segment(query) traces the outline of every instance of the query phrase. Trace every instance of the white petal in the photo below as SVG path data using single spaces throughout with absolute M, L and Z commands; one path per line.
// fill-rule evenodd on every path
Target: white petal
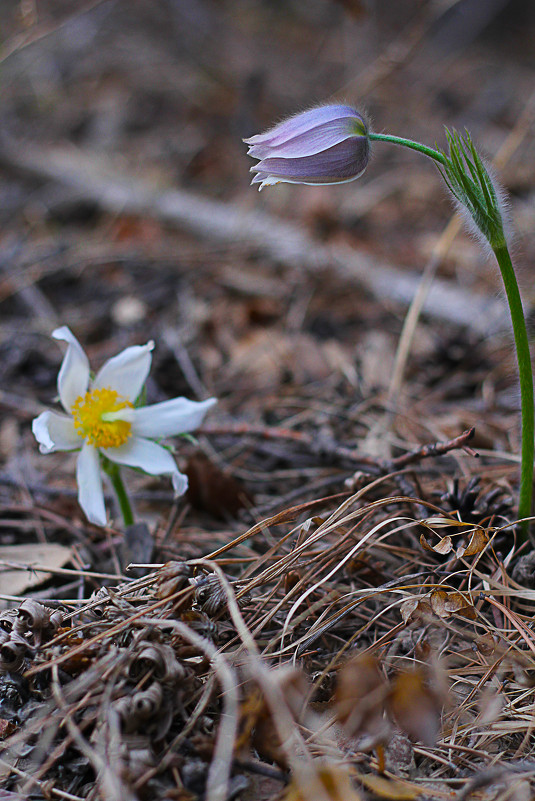
M 134 409 L 132 428 L 133 434 L 145 437 L 158 439 L 192 431 L 200 425 L 206 413 L 217 401 L 213 398 L 201 402 L 197 402 L 181 397 L 144 407 Z
M 170 475 L 177 495 L 185 493 L 187 486 L 187 477 L 180 473 L 172 456 L 165 448 L 147 439 L 134 437 L 123 445 L 115 448 L 101 449 L 102 453 L 113 462 L 135 468 L 139 468 L 152 475 Z
M 68 327 L 63 326 L 53 331 L 52 335 L 55 339 L 67 342 L 68 348 L 62 363 L 58 377 L 58 389 L 61 402 L 66 411 L 70 412 L 76 399 L 87 391 L 90 371 L 87 357 L 81 346 Z
M 258 174 L 253 177 L 251 184 L 260 183 L 259 190 L 260 192 L 264 186 L 268 186 L 275 185 L 279 183 L 284 182 L 290 183 L 292 181 L 286 181 L 283 179 L 270 176 L 264 173 L 265 174 Z
M 78 486 L 78 500 L 88 520 L 95 525 L 106 526 L 106 516 L 98 451 L 95 447 L 85 443 L 78 457 L 77 462 L 76 474 Z
M 188 486 L 188 477 L 179 471 L 177 470 L 171 477 L 174 491 L 176 496 L 180 496 L 184 494 L 187 490 Z
M 72 417 L 62 414 L 49 411 L 45 411 L 32 421 L 32 431 L 36 439 L 39 443 L 41 453 L 50 453 L 57 450 L 66 451 L 80 448 L 83 444 L 83 440 L 76 432 L 74 426 Z
M 94 389 L 107 388 L 115 390 L 123 397 L 133 402 L 139 395 L 147 378 L 150 369 L 152 357 L 151 352 L 155 343 L 151 341 L 145 345 L 129 347 L 107 361 L 102 367 L 98 373 L 93 384 Z

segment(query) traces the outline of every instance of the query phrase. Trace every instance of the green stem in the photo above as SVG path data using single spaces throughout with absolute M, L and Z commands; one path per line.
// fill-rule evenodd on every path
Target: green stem
M 104 457 L 102 460 L 102 467 L 110 479 L 117 498 L 118 503 L 121 511 L 125 527 L 133 525 L 134 519 L 132 508 L 121 476 L 119 466 Z
M 427 156 L 445 166 L 446 164 L 446 159 L 443 154 L 434 149 L 417 142 L 397 136 L 368 132 L 368 140 L 381 141 L 391 143 L 406 147 L 417 151 Z
M 521 444 L 522 448 L 520 488 L 518 514 L 519 518 L 527 518 L 531 516 L 532 510 L 533 477 L 534 469 L 534 446 L 535 422 L 533 380 L 533 372 L 526 325 L 520 294 L 510 255 L 506 243 L 493 247 L 501 272 L 509 305 L 516 348 L 520 383 L 522 425 Z M 527 520 L 522 526 L 525 539 L 527 537 L 529 526 Z
M 535 413 L 534 406 L 533 373 L 526 326 L 520 294 L 508 248 L 504 238 L 500 218 L 498 234 L 494 238 L 478 225 L 490 243 L 499 264 L 510 310 L 516 349 L 520 382 L 522 423 L 521 444 L 521 469 L 518 516 L 522 519 L 531 517 L 532 503 L 534 464 Z M 461 181 L 465 173 L 461 158 L 456 152 L 450 139 L 450 160 L 443 154 L 422 144 L 407 139 L 386 134 L 368 133 L 369 139 L 400 145 L 419 152 L 445 167 L 456 166 Z M 522 525 L 523 538 L 527 539 L 529 532 L 529 522 L 525 521 Z M 481 180 L 480 185 L 486 199 L 488 194 L 486 180 Z M 474 216 L 467 200 L 465 204 L 469 212 Z M 465 159 L 469 166 L 469 160 L 465 153 Z

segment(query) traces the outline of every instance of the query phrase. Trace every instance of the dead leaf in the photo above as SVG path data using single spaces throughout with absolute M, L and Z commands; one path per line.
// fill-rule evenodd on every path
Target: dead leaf
M 385 717 L 385 702 L 388 691 L 388 687 L 376 658 L 370 654 L 362 654 L 348 661 L 339 672 L 335 696 L 336 713 L 339 721 L 350 736 L 356 736 L 360 734 L 367 734 L 375 739 L 384 737 L 389 729 Z
M 461 535 L 467 536 L 471 534 L 470 539 L 467 546 L 464 541 L 456 547 L 456 553 L 458 557 L 477 555 L 483 550 L 488 543 L 489 539 L 485 531 L 481 528 L 475 528 L 477 529 L 465 532 L 460 531 L 452 536 L 457 537 Z M 434 533 L 434 529 L 443 527 L 463 529 L 473 529 L 473 525 L 462 522 L 453 518 L 441 517 L 432 517 L 420 522 L 422 525 Z M 445 555 L 451 552 L 455 546 L 451 535 L 440 538 L 438 542 L 434 545 L 429 542 L 422 533 L 420 539 L 420 543 L 424 549 Z
M 189 486 L 187 492 L 187 498 L 196 509 L 207 512 L 217 519 L 226 520 L 237 515 L 240 509 L 252 504 L 252 499 L 246 489 L 236 480 L 231 476 L 223 472 L 219 466 L 202 453 L 196 453 L 190 458 L 184 471 L 188 477 Z
M 396 778 L 392 779 L 371 774 L 359 774 L 358 779 L 364 786 L 374 794 L 382 798 L 391 799 L 395 801 L 412 801 L 420 796 L 423 791 L 413 785 Z
M 236 737 L 234 746 L 235 752 L 239 754 L 244 750 L 250 749 L 252 734 L 261 716 L 266 714 L 266 706 L 263 697 L 258 688 L 254 688 L 246 696 L 240 707 L 238 733 Z
M 473 605 L 472 599 L 469 593 L 461 593 L 457 591 L 448 591 L 442 588 L 438 588 L 423 596 L 407 599 L 400 607 L 400 611 L 403 621 L 408 624 L 418 622 L 422 619 L 432 614 L 445 619 L 457 614 L 471 620 L 477 619 L 477 613 Z
M 453 542 L 452 537 L 448 535 L 440 539 L 436 545 L 431 545 L 425 538 L 423 534 L 420 537 L 420 543 L 424 549 L 429 551 L 433 551 L 442 555 L 445 555 L 449 553 L 453 550 Z
M 434 528 L 447 527 L 465 528 L 472 525 L 454 518 L 443 516 L 434 516 L 421 521 L 421 524 L 433 530 Z
M 477 613 L 472 603 L 470 598 L 457 591 L 448 592 L 443 589 L 438 589 L 430 592 L 430 601 L 433 612 L 439 617 L 443 618 L 447 618 L 454 614 L 458 614 L 469 619 L 473 620 L 477 619 Z
M 281 797 L 281 801 L 361 801 L 362 796 L 353 788 L 349 772 L 344 766 L 326 763 L 315 766 L 315 771 L 309 771 L 305 778 L 301 777 L 298 782 L 295 775 Z
M 415 644 L 414 651 L 415 659 L 420 662 L 424 662 L 428 660 L 431 654 L 431 646 L 427 638 L 424 637 Z
M 487 656 L 493 655 L 498 646 L 499 642 L 498 638 L 494 636 L 491 632 L 486 632 L 478 637 L 473 641 L 477 649 L 482 655 Z
M 444 589 L 438 589 L 431 592 L 429 597 L 431 606 L 433 613 L 440 617 L 448 617 L 449 613 L 445 610 L 448 594 Z
M 490 540 L 484 530 L 479 528 L 474 531 L 466 548 L 465 547 L 460 554 L 458 549 L 457 555 L 467 557 L 481 553 Z
M 430 747 L 434 745 L 440 729 L 440 717 L 441 705 L 436 694 L 426 683 L 423 671 L 417 670 L 401 673 L 394 679 L 389 699 L 389 705 L 391 713 L 402 730 L 408 734 L 410 738 L 419 741 Z
M 156 242 L 160 241 L 162 234 L 162 230 L 160 225 L 156 220 L 145 217 L 121 215 L 115 222 L 110 231 L 110 240 L 120 242 L 135 242 L 136 244 L 148 246 L 152 245 Z
M 432 608 L 427 596 L 421 596 L 423 597 L 410 598 L 400 605 L 400 611 L 403 621 L 407 624 L 419 622 L 424 618 L 429 617 L 433 612 Z
M 274 762 L 283 770 L 288 770 L 289 766 L 284 748 L 282 747 L 277 727 L 273 719 L 272 713 L 259 687 L 253 686 L 241 707 L 240 714 L 239 734 L 236 740 L 235 748 L 237 752 L 253 747 L 264 760 Z M 277 682 L 287 704 L 296 721 L 303 722 L 303 717 L 306 711 L 304 702 L 308 691 L 308 685 L 304 675 L 301 671 L 291 668 L 279 668 L 271 672 Z
M 0 594 L 19 596 L 29 589 L 39 585 L 49 579 L 52 574 L 46 571 L 63 567 L 71 560 L 71 549 L 56 543 L 39 543 L 37 544 L 25 544 L 5 546 L 0 546 Z M 15 568 L 5 562 L 20 564 L 21 568 Z M 32 566 L 38 566 L 46 570 L 33 570 Z

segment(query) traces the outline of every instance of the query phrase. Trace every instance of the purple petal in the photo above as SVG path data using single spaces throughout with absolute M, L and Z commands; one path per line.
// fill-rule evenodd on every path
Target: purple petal
M 248 152 L 249 156 L 259 159 L 274 157 L 292 158 L 313 155 L 330 148 L 342 142 L 346 139 L 358 137 L 355 118 L 344 117 L 315 127 L 279 145 L 263 144 L 251 146 Z
M 317 154 L 298 158 L 268 158 L 261 161 L 256 166 L 251 168 L 251 172 L 258 173 L 252 182 L 257 184 L 267 179 L 289 182 L 317 184 L 342 182 L 352 180 L 360 175 L 366 168 L 369 157 L 369 148 L 367 139 L 363 137 L 355 138 L 353 137 Z
M 253 145 L 266 144 L 272 146 L 279 145 L 322 124 L 343 118 L 361 117 L 353 107 L 342 105 L 328 105 L 314 108 L 296 115 L 276 125 L 265 133 L 256 135 L 243 140 L 246 144 Z

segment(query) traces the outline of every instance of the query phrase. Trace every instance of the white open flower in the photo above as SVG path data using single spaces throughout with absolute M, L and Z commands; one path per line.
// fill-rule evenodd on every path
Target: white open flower
M 68 346 L 58 377 L 59 398 L 66 413 L 45 411 L 33 421 L 32 430 L 42 453 L 79 450 L 76 472 L 78 487 L 78 500 L 89 521 L 98 525 L 105 525 L 106 521 L 99 452 L 114 463 L 140 469 L 152 475 L 170 475 L 176 495 L 182 495 L 187 489 L 187 477 L 180 472 L 170 452 L 154 440 L 192 431 L 199 426 L 209 408 L 217 402 L 212 398 L 198 403 L 182 397 L 135 409 L 134 403 L 145 383 L 151 366 L 153 342 L 127 348 L 104 364 L 91 382 L 88 357 L 67 326 L 55 330 L 52 335 L 55 339 L 67 342 Z

